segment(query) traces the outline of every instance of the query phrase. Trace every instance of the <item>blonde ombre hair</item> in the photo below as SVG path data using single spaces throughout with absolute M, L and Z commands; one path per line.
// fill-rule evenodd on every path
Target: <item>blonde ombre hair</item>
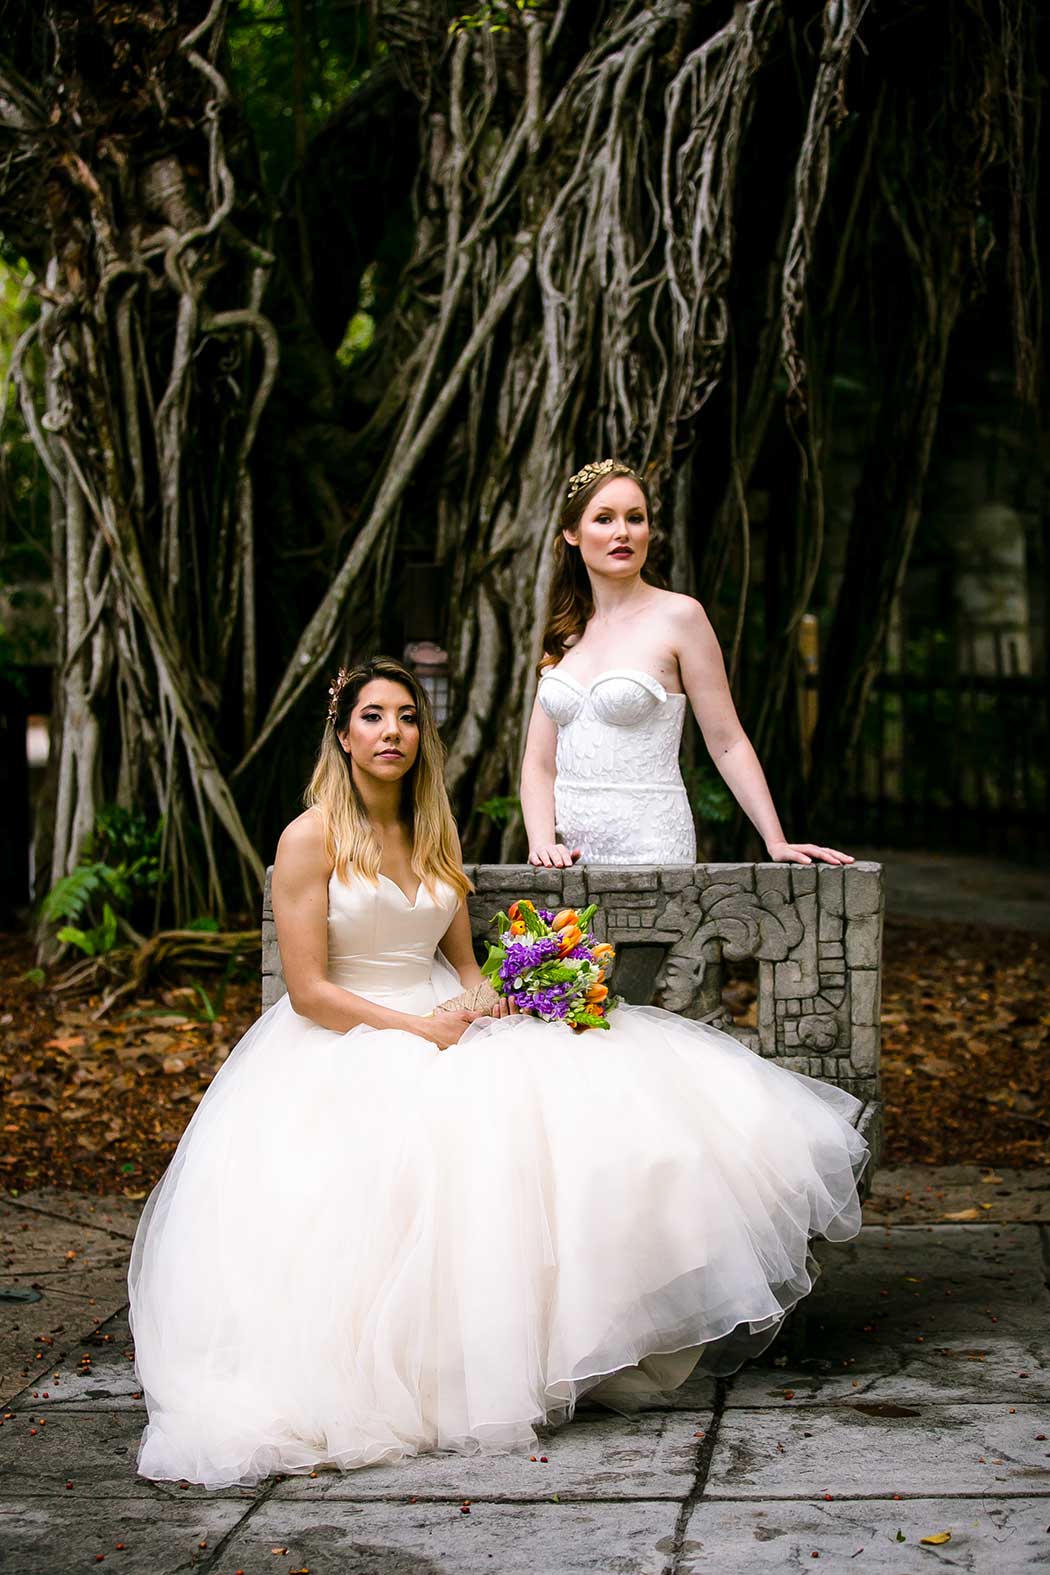
M 400 684 L 411 694 L 419 725 L 419 751 L 414 765 L 403 780 L 403 810 L 412 834 L 412 870 L 433 896 L 438 881 L 448 883 L 462 900 L 473 888 L 462 866 L 457 832 L 443 778 L 444 751 L 425 690 L 411 671 L 392 658 L 377 655 L 340 674 L 332 699 L 317 762 L 303 799 L 307 807 L 318 807 L 323 819 L 326 852 L 339 878 L 346 879 L 350 869 L 373 884 L 378 884 L 382 851 L 353 776 L 352 764 L 337 735 L 344 731 L 363 688 L 375 679 Z

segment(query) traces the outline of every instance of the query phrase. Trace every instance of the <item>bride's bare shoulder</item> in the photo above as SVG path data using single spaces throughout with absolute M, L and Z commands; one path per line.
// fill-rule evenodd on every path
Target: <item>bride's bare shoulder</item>
M 279 867 L 303 869 L 328 864 L 323 816 L 317 807 L 311 807 L 287 825 L 282 832 L 278 843 L 275 864 Z
M 709 625 L 709 621 L 703 606 L 695 597 L 682 593 L 660 589 L 658 593 L 660 598 L 659 609 L 661 616 L 670 619 L 675 628 L 685 632 Z

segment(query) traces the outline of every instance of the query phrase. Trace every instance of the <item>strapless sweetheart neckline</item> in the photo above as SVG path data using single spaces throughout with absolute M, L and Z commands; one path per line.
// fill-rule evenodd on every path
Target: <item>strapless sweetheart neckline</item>
M 688 697 L 680 691 L 672 694 L 647 670 L 629 666 L 604 669 L 586 683 L 559 665 L 545 671 L 537 690 L 539 706 L 558 727 L 555 755 L 555 823 L 559 840 L 580 851 L 587 862 L 611 864 L 694 863 L 697 855 L 692 811 L 679 769 L 678 756 Z
M 661 700 L 685 698 L 684 692 L 669 692 L 661 681 L 645 670 L 626 667 L 620 667 L 603 670 L 585 684 L 559 664 L 545 670 L 540 679 L 556 677 L 578 689 L 582 694 L 587 695 L 601 682 L 612 677 L 623 677 L 640 681 L 644 687 L 649 688 Z
M 422 881 L 418 881 L 414 897 L 411 900 L 400 884 L 380 871 L 379 878 L 385 881 L 401 894 L 408 906 L 414 909 L 418 904 L 423 885 Z

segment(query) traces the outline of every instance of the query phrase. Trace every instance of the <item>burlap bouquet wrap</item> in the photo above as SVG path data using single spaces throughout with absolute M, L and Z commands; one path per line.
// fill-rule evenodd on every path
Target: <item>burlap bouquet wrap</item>
M 484 1013 L 492 1013 L 502 998 L 486 978 L 479 985 L 439 1004 L 434 1010 L 445 1011 L 466 1010 Z

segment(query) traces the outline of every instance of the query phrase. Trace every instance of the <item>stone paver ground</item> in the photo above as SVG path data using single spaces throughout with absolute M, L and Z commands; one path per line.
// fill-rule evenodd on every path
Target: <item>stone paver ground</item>
M 1045 862 L 1025 864 L 985 856 L 910 850 L 852 847 L 851 851 L 859 861 L 873 861 L 883 865 L 886 897 L 886 914 L 889 919 L 943 920 L 1037 933 L 1050 932 L 1050 889 Z
M 488 1569 L 501 1575 L 701 1575 L 802 1569 L 908 1575 L 940 1565 L 981 1575 L 1006 1575 L 1050 1566 L 1050 1299 L 1046 1283 L 1050 1174 L 998 1172 L 989 1184 L 971 1167 L 881 1173 L 864 1230 L 856 1242 L 820 1250 L 826 1269 L 804 1312 L 766 1359 L 723 1382 L 695 1381 L 676 1393 L 673 1404 L 628 1419 L 582 1406 L 573 1424 L 544 1438 L 535 1463 L 526 1456 L 432 1456 L 395 1467 L 274 1480 L 258 1489 L 220 1492 L 144 1482 L 133 1470 L 144 1409 L 134 1384 L 124 1274 L 138 1204 L 52 1193 L 28 1195 L 0 1203 L 3 1282 L 40 1287 L 43 1299 L 29 1306 L 0 1305 L 0 1390 L 5 1401 L 0 1439 L 0 1567 L 28 1575 L 65 1575 L 102 1565 L 136 1575 L 290 1575 L 471 1575 Z M 950 1542 L 924 1545 L 922 1538 L 945 1530 Z M 944 1219 L 970 1207 L 981 1221 Z

